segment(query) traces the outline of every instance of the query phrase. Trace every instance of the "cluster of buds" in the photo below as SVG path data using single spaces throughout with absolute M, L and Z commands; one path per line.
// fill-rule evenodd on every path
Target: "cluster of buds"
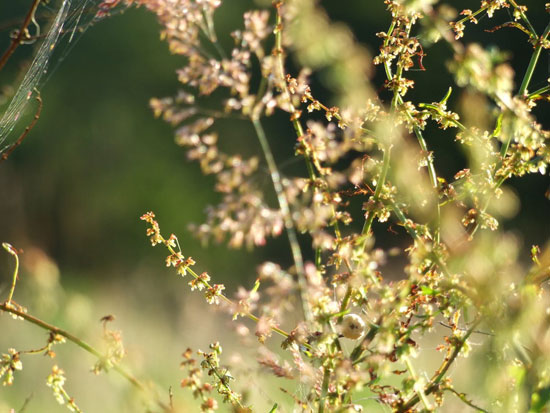
M 80 413 L 82 412 L 76 404 L 73 398 L 70 397 L 64 388 L 65 383 L 66 379 L 64 371 L 55 364 L 52 369 L 52 373 L 47 377 L 47 386 L 51 388 L 58 403 L 65 406 L 71 411 Z
M 193 352 L 189 347 L 183 354 L 183 360 L 180 367 L 187 370 L 187 377 L 181 380 L 181 387 L 190 389 L 194 397 L 201 400 L 201 412 L 206 413 L 211 413 L 218 409 L 218 403 L 211 395 L 214 389 L 223 397 L 223 401 L 230 403 L 241 411 L 249 411 L 242 406 L 241 401 L 242 397 L 231 389 L 229 385 L 233 378 L 227 369 L 221 366 L 219 357 L 222 353 L 222 349 L 218 342 L 210 345 L 211 352 L 204 352 L 199 350 L 197 354 L 203 357 L 199 367 L 197 367 L 197 360 L 193 358 Z M 212 378 L 212 384 L 207 382 L 203 382 L 203 372 L 206 372 L 207 376 Z

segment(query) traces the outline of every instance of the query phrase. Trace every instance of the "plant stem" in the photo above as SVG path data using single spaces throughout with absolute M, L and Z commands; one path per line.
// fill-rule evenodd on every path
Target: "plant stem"
M 324 413 L 325 411 L 325 399 L 328 392 L 328 388 L 330 380 L 330 372 L 329 368 L 325 367 L 324 366 L 323 373 L 323 380 L 321 388 L 321 392 L 319 400 L 319 404 L 318 413 Z
M 423 239 L 419 235 L 415 229 L 410 225 L 410 220 L 408 220 L 403 212 L 400 208 L 395 202 L 391 202 L 390 205 L 396 216 L 400 222 L 405 228 L 411 237 L 421 246 L 426 250 L 428 249 Z M 446 277 L 450 278 L 451 274 L 444 263 L 437 254 L 437 253 L 432 250 L 431 257 L 436 264 L 437 264 L 441 271 Z
M 488 208 L 490 203 L 491 198 L 491 194 L 485 201 L 484 205 L 481 209 L 481 213 L 484 214 Z M 508 177 L 504 176 L 500 178 L 500 179 L 495 185 L 493 191 L 495 191 L 499 188 L 500 188 L 507 178 Z M 481 225 L 478 219 L 474 227 L 470 233 L 469 238 L 471 239 L 475 234 Z
M 438 188 L 438 182 L 434 164 L 429 155 L 429 151 L 421 130 L 418 126 L 415 120 L 408 110 L 404 110 L 409 121 L 413 126 L 413 130 L 418 141 L 422 151 L 426 154 L 427 158 L 428 172 L 433 189 L 437 192 Z M 435 242 L 439 244 L 440 238 L 440 230 L 441 214 L 439 202 L 438 200 L 436 203 L 436 221 L 434 230 L 435 238 Z M 403 104 L 403 99 L 395 89 L 392 101 L 392 108 L 395 112 L 397 105 Z M 392 21 L 385 40 L 383 44 L 385 48 L 389 44 L 389 40 L 392 35 L 395 28 L 395 21 Z M 386 75 L 388 81 L 392 81 L 393 78 L 391 66 L 388 62 L 384 62 L 384 67 Z M 403 70 L 402 65 L 399 65 L 397 70 L 396 77 L 400 78 Z M 410 26 L 407 31 L 407 35 L 410 31 Z M 481 12 L 483 10 L 479 10 L 475 13 Z
M 424 394 L 427 396 L 437 390 L 442 380 L 445 376 L 450 367 L 456 359 L 466 341 L 475 329 L 481 320 L 477 319 L 472 325 L 465 334 L 463 338 L 455 346 L 450 356 L 446 357 L 439 369 L 424 390 Z M 409 412 L 420 400 L 419 394 L 415 394 L 414 396 L 398 408 L 397 412 Z
M 24 312 L 19 310 L 6 301 L 5 303 L 0 304 L 0 310 L 3 311 L 8 312 L 25 320 L 43 329 L 64 337 L 75 344 L 82 349 L 91 354 L 101 361 L 106 358 L 96 349 L 84 341 L 70 333 L 62 329 Z M 130 373 L 122 367 L 118 365 L 113 365 L 113 369 L 141 391 L 150 393 L 150 390 L 141 382 Z M 156 396 L 150 395 L 154 398 L 157 404 L 165 411 L 170 411 L 169 407 L 161 401 L 156 398 Z
M 373 197 L 373 202 L 377 203 L 379 200 L 380 194 L 385 183 L 390 163 L 390 156 L 392 145 L 390 145 L 384 149 L 382 164 L 382 170 L 379 177 Z M 368 215 L 363 227 L 362 231 L 362 235 L 366 237 L 369 235 L 371 228 L 375 215 L 372 211 L 368 211 L 367 214 Z M 366 238 L 363 242 L 363 251 L 366 246 Z
M 470 15 L 467 16 L 457 21 L 455 24 L 461 24 L 476 17 L 476 16 L 485 11 L 488 7 L 489 6 L 486 6 L 482 7 Z
M 518 91 L 518 95 L 523 96 L 527 90 L 543 47 L 545 41 L 550 33 L 550 22 L 546 27 L 542 35 L 538 40 L 532 55 L 528 67 L 524 76 L 520 87 Z
M 214 287 L 207 281 L 203 279 L 191 268 L 187 267 L 186 271 L 190 273 L 192 277 L 198 280 L 207 288 L 210 289 Z M 290 338 L 290 334 L 283 330 L 277 327 L 270 327 L 272 331 L 277 333 L 285 338 Z M 161 238 L 163 244 L 167 247 L 171 254 L 175 254 L 177 253 L 174 248 L 167 243 L 166 239 L 159 234 Z M 231 299 L 224 295 L 220 293 L 219 297 L 232 307 L 235 307 L 235 303 Z M 259 322 L 259 318 L 253 314 L 248 312 L 242 315 L 257 323 Z M 313 350 L 313 348 L 307 343 L 300 343 L 309 350 Z
M 509 0 L 510 4 L 518 11 L 522 19 L 526 24 L 531 34 L 535 37 L 537 36 L 537 33 L 533 26 L 525 14 L 521 7 L 517 4 L 515 0 Z
M 449 391 L 456 395 L 462 402 L 476 410 L 483 413 L 488 413 L 490 412 L 476 405 L 466 398 L 466 394 L 457 392 L 454 388 L 450 387 L 446 387 L 445 390 Z
M 5 305 L 10 306 L 14 294 L 16 283 L 18 278 L 19 264 L 19 260 L 18 255 L 16 252 L 15 254 L 11 254 L 15 257 L 15 266 L 12 278 L 12 282 L 10 290 L 7 301 L 6 301 Z
M 36 99 L 38 103 L 38 106 L 32 121 L 25 129 L 15 142 L 8 147 L 5 152 L 0 155 L 0 162 L 7 160 L 13 151 L 19 146 L 34 127 L 39 119 L 41 114 L 43 103 L 39 90 L 34 89 L 37 94 Z
M 428 411 L 432 411 L 433 409 L 430 404 L 423 389 L 421 387 L 420 389 L 414 388 L 416 395 L 422 402 L 427 410 Z M 416 385 L 416 383 L 418 379 L 414 370 L 414 368 L 408 356 L 404 356 L 403 358 L 410 375 Z
M 524 98 L 533 75 L 536 65 L 537 64 L 545 41 L 550 33 L 550 22 L 546 27 L 542 35 L 539 39 L 536 45 L 525 73 L 522 82 L 518 91 L 518 95 Z M 506 156 L 514 134 L 510 134 L 510 135 L 501 148 L 500 154 L 503 159 Z
M 286 197 L 279 172 L 262 125 L 258 118 L 253 118 L 252 122 L 266 160 L 283 218 L 285 227 L 289 241 L 296 269 L 299 289 L 301 298 L 303 314 L 306 321 L 312 321 L 312 316 L 309 307 L 306 293 L 307 285 L 302 253 L 298 241 L 297 235 L 291 214 L 287 197 Z
M 0 58 L 0 70 L 3 68 L 7 61 L 16 49 L 21 43 L 24 40 L 27 28 L 33 19 L 37 8 L 41 1 L 42 0 L 34 0 L 21 26 L 18 30 L 17 35 L 12 41 L 9 47 Z
M 535 91 L 528 94 L 527 97 L 528 99 L 532 99 L 535 97 L 541 96 L 542 94 L 550 91 L 550 85 L 545 86 Z
M 286 76 L 284 66 L 284 60 L 282 44 L 282 17 L 280 9 L 282 2 L 277 2 L 276 7 L 277 13 L 276 17 L 275 38 L 275 44 L 273 54 L 276 58 L 282 90 L 286 97 L 291 115 L 291 120 L 298 138 L 302 137 L 304 134 L 302 126 L 299 120 L 298 112 L 292 103 L 290 93 L 286 84 Z

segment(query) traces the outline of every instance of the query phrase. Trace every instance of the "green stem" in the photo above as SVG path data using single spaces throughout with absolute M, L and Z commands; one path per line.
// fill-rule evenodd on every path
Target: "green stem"
M 467 128 L 459 121 L 450 117 L 446 116 L 445 114 L 440 107 L 434 104 L 420 103 L 419 102 L 418 107 L 428 109 L 445 119 L 453 123 L 456 127 L 462 131 L 466 131 Z
M 545 86 L 527 95 L 527 99 L 534 99 L 532 98 L 538 97 L 545 93 L 550 91 L 550 85 Z
M 479 323 L 481 319 L 477 319 L 468 330 L 463 337 L 455 346 L 450 356 L 446 358 L 430 382 L 425 389 L 424 393 L 426 396 L 432 393 L 438 389 L 447 372 L 456 359 L 467 340 Z M 397 409 L 397 412 L 409 412 L 420 400 L 419 394 L 415 394 L 414 396 Z
M 389 42 L 390 39 L 392 35 L 395 28 L 395 20 L 392 20 L 392 22 L 386 34 L 386 37 L 383 43 L 384 48 L 388 46 Z M 387 80 L 390 81 L 393 77 L 390 63 L 386 61 L 384 63 L 384 67 L 386 75 Z
M 346 311 L 350 301 L 353 291 L 353 287 L 349 284 L 348 283 L 347 288 L 344 297 L 341 303 L 340 309 L 340 313 L 342 313 L 343 314 L 339 317 L 339 321 L 343 319 L 344 312 Z
M 523 97 L 528 87 L 533 75 L 534 71 L 542 50 L 545 41 L 550 33 L 550 22 L 546 27 L 542 35 L 539 39 L 536 45 L 530 60 L 528 67 L 524 76 L 520 87 L 517 94 Z
M 315 249 L 315 263 L 317 270 L 321 270 L 322 266 L 322 260 L 321 251 L 321 247 L 320 249 L 319 247 Z
M 252 122 L 266 160 L 283 218 L 285 227 L 289 241 L 296 269 L 304 317 L 307 322 L 313 319 L 309 307 L 306 293 L 307 287 L 303 257 L 298 241 L 297 235 L 291 214 L 289 204 L 282 184 L 280 175 L 265 133 L 260 121 L 256 118 L 252 118 Z
M 220 58 L 225 59 L 226 55 L 224 51 L 218 42 L 211 14 L 210 14 L 203 9 L 202 14 L 205 25 L 199 25 L 205 36 L 211 43 L 219 54 Z
M 207 365 L 208 363 L 209 370 L 213 372 L 217 379 L 220 385 L 224 388 L 227 393 L 231 395 L 235 393 L 231 390 L 231 389 L 227 384 L 225 379 L 220 373 L 215 365 L 207 359 L 206 360 Z M 233 398 L 229 400 L 232 401 L 234 400 L 235 404 L 237 404 L 240 409 L 244 410 L 243 406 L 238 398 Z
M 404 110 L 409 121 L 413 126 L 413 130 L 418 141 L 422 151 L 426 154 L 427 158 L 428 170 L 429 177 L 432 185 L 437 195 L 438 185 L 437 176 L 432 158 L 430 159 L 427 145 L 420 128 L 408 110 Z M 439 244 L 440 238 L 440 231 L 441 213 L 439 203 L 437 200 L 436 205 L 436 220 L 434 232 L 435 234 L 435 242 Z M 392 101 L 392 109 L 396 110 L 398 105 L 403 104 L 403 99 L 395 89 Z M 388 62 L 384 62 L 385 73 L 388 81 L 392 81 L 393 77 L 391 67 Z M 392 21 L 385 40 L 383 44 L 386 47 L 395 27 L 395 21 Z M 396 77 L 400 78 L 403 70 L 402 65 L 399 65 L 397 70 Z M 406 32 L 410 33 L 410 26 Z M 480 12 L 483 10 L 479 10 L 474 15 Z
M 17 280 L 18 276 L 19 266 L 19 260 L 18 255 L 16 252 L 15 254 L 11 254 L 15 257 L 15 268 L 13 273 L 12 282 L 10 290 L 6 304 L 7 305 L 9 306 L 12 300 L 14 293 Z
M 430 404 L 423 389 L 422 388 L 418 389 L 414 388 L 416 395 L 422 402 L 427 410 L 428 411 L 432 411 L 433 409 Z M 414 382 L 416 383 L 418 379 L 415 372 L 414 368 L 408 356 L 404 356 L 403 358 L 410 375 Z
M 537 37 L 537 33 L 533 26 L 525 14 L 521 7 L 517 4 L 515 0 L 509 0 L 510 4 L 519 12 L 522 19 L 526 24 L 527 25 L 530 32 L 534 37 Z
M 443 390 L 449 391 L 456 395 L 462 402 L 471 407 L 479 412 L 485 413 L 489 413 L 489 411 L 482 408 L 474 404 L 474 403 L 467 399 L 466 394 L 457 392 L 454 388 L 450 387 L 447 387 Z
M 529 99 L 529 97 L 539 92 L 539 90 L 529 95 L 525 95 L 541 53 L 545 41 L 550 34 L 550 22 L 546 27 L 542 35 L 539 39 L 536 45 L 527 69 L 522 81 L 521 85 L 518 91 L 518 95 Z M 500 151 L 500 155 L 503 161 L 507 153 L 513 137 L 513 133 L 510 133 L 508 139 L 503 144 Z M 480 224 L 478 221 L 470 234 L 470 238 L 472 238 L 479 228 Z M 506 177 L 502 177 L 497 183 L 494 189 L 498 189 L 506 179 Z M 488 207 L 490 199 L 489 197 L 485 203 L 481 211 L 484 213 Z M 542 89 L 550 90 L 548 86 Z
M 299 116 L 300 112 L 296 110 L 292 102 L 291 96 L 286 81 L 286 77 L 284 65 L 284 56 L 282 44 L 282 33 L 283 23 L 280 9 L 282 2 L 276 4 L 277 11 L 275 32 L 275 45 L 272 54 L 276 57 L 279 80 L 281 84 L 282 91 L 286 98 L 289 108 L 291 114 L 290 118 L 298 140 L 304 135 L 303 128 L 299 120 Z M 316 178 L 315 169 L 311 157 L 306 153 L 304 157 L 309 178 L 313 182 Z M 336 237 L 340 241 L 341 235 L 337 219 L 335 219 L 333 225 Z M 320 270 L 321 258 L 321 249 L 317 248 L 315 252 L 316 256 L 316 266 Z M 336 218 L 336 212 L 333 204 L 332 206 L 332 216 Z M 333 116 L 340 121 L 343 121 L 340 115 L 337 113 Z M 328 111 L 328 108 L 321 104 L 324 110 Z
M 430 157 L 427 145 L 420 129 L 416 124 L 412 127 L 414 131 L 420 146 L 422 150 L 426 155 L 427 158 L 428 172 L 432 186 L 435 191 L 436 196 L 438 197 L 438 185 L 437 176 L 435 168 L 433 161 Z M 434 232 L 435 232 L 435 242 L 439 244 L 440 240 L 441 212 L 440 209 L 439 200 L 437 198 L 436 205 L 436 220 Z M 409 113 L 407 111 L 407 116 L 411 117 Z
M 484 205 L 481 209 L 481 214 L 485 213 L 489 206 L 490 202 L 492 196 L 490 195 L 485 201 Z M 495 185 L 494 190 L 493 192 L 500 188 L 507 178 L 508 177 L 504 176 L 500 178 L 500 179 Z M 480 223 L 478 219 L 475 225 L 470 234 L 469 237 L 472 238 L 480 227 Z
M 467 16 L 457 21 L 455 24 L 461 24 L 474 18 L 481 13 L 485 11 L 488 7 L 489 6 L 486 6 L 482 7 L 470 15 Z
M 325 402 L 326 396 L 328 392 L 328 388 L 330 380 L 330 370 L 326 367 L 324 367 L 322 387 L 321 388 L 321 392 L 319 402 L 319 406 L 318 413 L 324 413 L 325 411 Z
M 379 202 L 380 194 L 385 183 L 390 163 L 390 156 L 392 145 L 391 145 L 384 149 L 382 164 L 382 170 L 379 177 L 373 198 L 374 203 Z M 367 218 L 364 224 L 362 231 L 362 235 L 366 237 L 369 235 L 371 228 L 375 215 L 372 211 L 367 211 Z M 363 250 L 366 246 L 366 238 L 363 242 Z
M 280 9 L 282 3 L 277 3 L 276 5 L 277 11 L 275 33 L 275 46 L 273 51 L 273 55 L 276 56 L 277 67 L 279 74 L 282 90 L 288 102 L 291 115 L 291 120 L 297 136 L 300 137 L 304 135 L 302 126 L 298 119 L 298 114 L 292 102 L 290 94 L 286 85 L 286 76 L 284 66 L 284 60 L 282 42 L 282 25 L 283 27 L 282 17 Z
M 200 281 L 205 287 L 209 289 L 214 287 L 207 281 L 203 279 L 191 268 L 187 267 L 186 271 L 190 273 L 192 277 Z M 277 327 L 271 327 L 272 331 L 288 339 L 290 336 L 290 334 L 283 330 Z M 166 239 L 159 234 L 161 238 L 163 244 L 167 247 L 171 254 L 175 254 L 177 253 L 172 246 L 167 243 Z M 235 303 L 225 295 L 221 294 L 220 293 L 219 297 L 232 307 L 235 307 Z M 251 313 L 248 312 L 243 315 L 257 323 L 259 322 L 259 318 Z M 302 343 L 303 346 L 309 350 L 313 350 L 310 344 Z
M 101 361 L 105 360 L 105 357 L 96 349 L 84 341 L 70 333 L 60 328 L 46 322 L 31 315 L 19 310 L 7 302 L 0 304 L 0 310 L 10 313 L 27 321 L 43 329 L 64 337 L 95 357 Z M 141 391 L 146 392 L 150 392 L 150 390 L 141 382 L 122 367 L 118 365 L 114 365 L 112 368 L 118 373 Z M 170 411 L 168 406 L 154 396 L 156 403 L 165 411 Z

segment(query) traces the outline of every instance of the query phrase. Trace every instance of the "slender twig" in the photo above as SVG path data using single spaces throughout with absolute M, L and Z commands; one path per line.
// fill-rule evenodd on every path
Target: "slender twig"
M 385 182 L 389 168 L 390 162 L 390 157 L 392 146 L 391 144 L 384 148 L 383 151 L 382 169 L 378 179 L 374 195 L 373 196 L 373 201 L 375 204 L 379 201 L 381 192 Z M 364 224 L 362 231 L 362 235 L 365 237 L 369 235 L 371 228 L 375 215 L 374 211 L 367 211 L 367 218 Z M 363 242 L 363 250 L 367 243 L 365 238 Z
M 205 360 L 208 366 L 209 372 L 213 372 L 217 379 L 220 386 L 224 388 L 227 394 L 234 394 L 233 392 L 227 383 L 227 381 L 224 375 L 220 374 L 218 367 L 213 364 L 207 357 Z M 242 410 L 244 410 L 244 406 L 241 403 L 239 399 L 235 397 L 235 398 L 230 399 L 233 404 L 233 402 Z
M 190 267 L 186 267 L 186 271 L 194 278 L 204 285 L 207 289 L 213 289 L 213 287 L 210 283 L 200 276 L 192 269 Z M 172 254 L 177 254 L 177 252 L 159 232 L 158 236 L 160 240 Z M 283 330 L 277 327 L 271 326 L 270 329 L 274 332 L 282 336 L 287 339 L 290 338 L 290 334 Z M 223 294 L 218 294 L 218 296 L 232 308 L 236 307 L 235 303 L 229 298 Z M 260 321 L 259 317 L 249 312 L 246 312 L 242 315 L 257 323 Z M 300 343 L 309 350 L 313 349 L 310 344 L 304 343 Z
M 22 413 L 27 410 L 26 409 L 34 395 L 32 392 L 25 400 L 23 404 L 20 409 L 17 410 L 18 413 Z
M 275 39 L 275 44 L 273 54 L 276 58 L 278 74 L 280 78 L 279 80 L 283 89 L 283 92 L 288 103 L 291 116 L 292 123 L 298 137 L 304 136 L 304 132 L 300 122 L 298 112 L 292 103 L 290 93 L 286 84 L 286 76 L 284 66 L 284 53 L 282 45 L 282 31 L 283 27 L 281 11 L 282 2 L 277 2 L 276 7 L 277 12 L 276 16 Z
M 472 333 L 489 336 L 495 336 L 495 334 L 488 332 L 477 330 L 473 330 Z M 453 328 L 453 327 L 443 322 L 439 322 L 439 324 L 449 329 L 453 329 Z M 467 328 L 455 327 L 454 328 L 455 329 L 462 331 L 468 331 L 468 329 Z
M 389 205 L 390 205 L 396 216 L 400 222 L 405 228 L 409 234 L 420 246 L 426 250 L 428 249 L 424 240 L 410 224 L 410 220 L 408 220 L 406 216 L 399 206 L 392 200 Z M 441 271 L 444 276 L 450 279 L 451 277 L 451 273 L 448 269 L 446 265 L 435 251 L 431 252 L 430 256 Z
M 437 195 L 438 185 L 437 175 L 432 157 L 429 156 L 429 151 L 421 130 L 416 121 L 409 111 L 405 108 L 404 112 L 408 120 L 413 126 L 413 130 L 423 153 L 427 158 L 427 167 L 430 181 Z M 434 232 L 435 234 L 435 242 L 439 244 L 440 238 L 440 230 L 441 214 L 439 202 L 436 202 L 436 220 Z M 392 107 L 395 111 L 398 105 L 403 105 L 403 99 L 395 89 L 392 101 Z M 382 46 L 387 47 L 390 39 L 395 29 L 395 21 L 392 21 L 385 40 Z M 384 62 L 384 67 L 386 75 L 388 81 L 392 81 L 393 77 L 391 66 L 389 62 Z M 402 65 L 399 65 L 396 74 L 397 80 L 401 77 L 403 69 Z M 409 26 L 407 33 L 411 30 Z
M 509 0 L 510 3 L 519 14 L 522 19 L 526 24 L 530 33 L 535 37 L 537 36 L 537 33 L 533 26 L 525 14 L 522 7 L 521 7 L 517 4 L 515 0 Z
M 444 390 L 449 391 L 456 395 L 462 402 L 476 410 L 483 413 L 489 413 L 489 411 L 482 408 L 474 404 L 474 403 L 467 399 L 466 394 L 457 392 L 454 388 L 450 387 L 445 387 Z
M 481 320 L 477 319 L 454 347 L 452 352 L 449 356 L 445 358 L 442 364 L 438 369 L 424 390 L 424 394 L 427 396 L 437 390 L 440 386 L 440 384 L 449 369 L 456 359 L 470 335 L 471 335 Z M 414 396 L 398 408 L 397 412 L 406 412 L 413 408 L 420 400 L 419 394 L 415 394 Z
M 34 0 L 21 26 L 18 31 L 16 36 L 12 39 L 10 46 L 8 48 L 0 58 L 0 71 L 2 69 L 10 57 L 21 43 L 24 41 L 27 35 L 27 29 L 29 25 L 32 21 L 34 17 L 37 8 L 41 1 L 42 0 Z
M 300 248 L 294 223 L 291 214 L 288 200 L 285 194 L 280 175 L 265 133 L 262 125 L 259 119 L 253 117 L 252 122 L 266 160 L 278 201 L 291 249 L 296 269 L 301 298 L 303 312 L 306 321 L 310 321 L 312 317 L 306 294 L 307 284 L 305 276 L 305 270 L 302 253 Z
M 417 395 L 422 402 L 427 410 L 428 411 L 432 411 L 433 409 L 429 402 L 425 393 L 423 389 L 419 386 L 413 386 L 415 394 Z M 415 384 L 417 383 L 418 379 L 411 361 L 408 356 L 404 356 L 403 359 L 407 368 L 412 379 Z
M 301 112 L 296 109 L 293 104 L 290 92 L 287 85 L 286 76 L 284 65 L 284 51 L 282 45 L 282 38 L 283 24 L 281 10 L 282 2 L 280 0 L 275 4 L 277 13 L 276 15 L 275 38 L 275 44 L 272 54 L 276 58 L 279 81 L 289 107 L 291 121 L 298 139 L 301 139 L 304 135 L 303 128 L 299 119 Z M 305 152 L 304 157 L 309 178 L 313 182 L 316 178 L 315 169 L 311 157 Z M 332 225 L 337 239 L 341 240 L 341 234 L 334 205 L 331 203 L 331 210 L 334 221 Z M 320 269 L 321 252 L 321 248 L 317 248 L 315 252 L 316 256 L 316 264 L 318 269 Z M 334 113 L 333 116 L 343 124 L 342 119 L 339 113 Z M 317 101 L 316 103 L 326 111 L 330 110 L 321 103 Z M 371 132 L 366 129 L 360 128 L 365 132 Z
M 27 321 L 43 329 L 64 337 L 75 344 L 101 361 L 105 360 L 105 356 L 103 355 L 96 349 L 86 342 L 65 330 L 44 321 L 16 308 L 8 302 L 0 303 L 0 310 L 10 313 Z M 150 392 L 150 390 L 141 382 L 125 369 L 119 365 L 114 364 L 112 368 L 114 370 L 123 377 L 140 390 L 144 392 Z M 164 411 L 169 411 L 169 407 L 164 403 L 153 396 L 156 400 L 156 402 Z
M 459 20 L 455 23 L 457 25 L 465 23 L 467 21 L 472 21 L 476 16 L 485 11 L 488 7 L 489 6 L 484 6 L 482 7 L 476 11 Z
M 545 93 L 550 91 L 550 85 L 547 85 L 535 91 L 530 93 L 527 95 L 527 99 L 529 99 L 530 100 L 541 96 Z
M 321 387 L 321 391 L 319 400 L 319 404 L 318 413 L 324 413 L 325 411 L 325 401 L 328 391 L 328 389 L 330 381 L 330 370 L 326 365 L 323 369 L 323 379 Z
M 18 277 L 19 265 L 19 259 L 17 250 L 14 247 L 7 243 L 2 243 L 3 248 L 14 257 L 15 261 L 15 266 L 12 278 L 12 282 L 7 301 L 6 300 L 6 305 L 10 306 L 14 293 Z
M 530 82 L 532 78 L 534 71 L 542 50 L 545 42 L 550 33 L 550 22 L 546 27 L 542 35 L 538 40 L 532 55 L 527 69 L 524 76 L 520 87 L 518 91 L 518 96 L 523 96 L 527 90 Z
M 35 114 L 33 119 L 16 141 L 0 156 L 0 162 L 7 160 L 13 151 L 19 146 L 34 127 L 40 117 L 42 109 L 43 103 L 40 93 L 36 91 L 37 94 L 36 99 L 38 102 L 38 106 Z
M 531 80 L 540 56 L 542 50 L 545 42 L 550 33 L 550 22 L 546 27 L 542 35 L 538 40 L 525 73 L 522 82 L 518 91 L 518 95 L 524 98 Z M 510 134 L 509 138 L 506 140 L 501 148 L 500 154 L 503 159 L 506 155 L 508 150 L 513 136 L 514 135 Z M 535 34 L 536 37 L 536 31 Z

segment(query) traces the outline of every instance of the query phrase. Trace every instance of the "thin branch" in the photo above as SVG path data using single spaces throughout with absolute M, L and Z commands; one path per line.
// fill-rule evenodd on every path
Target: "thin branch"
M 450 356 L 446 357 L 443 362 L 434 375 L 429 384 L 425 387 L 424 394 L 427 396 L 440 388 L 440 384 L 449 369 L 456 359 L 470 335 L 471 335 L 481 320 L 477 319 L 470 328 L 454 347 L 454 348 Z M 417 393 L 414 396 L 398 408 L 397 412 L 408 412 L 421 400 Z
M 330 381 L 330 369 L 325 366 L 323 370 L 323 379 L 321 387 L 321 392 L 319 400 L 319 404 L 318 413 L 324 413 L 325 411 L 325 401 L 328 391 L 328 389 Z
M 550 90 L 550 85 L 548 85 L 528 94 L 527 97 L 530 100 L 540 97 L 542 97 L 543 94 L 549 92 Z
M 424 389 L 419 386 L 414 386 L 414 391 L 416 395 L 422 402 L 427 411 L 432 411 L 433 409 L 427 398 L 426 394 L 424 391 Z M 408 356 L 404 356 L 403 358 L 410 375 L 414 382 L 417 383 L 418 379 L 413 366 Z
M 12 277 L 12 282 L 6 303 L 9 306 L 11 303 L 14 293 L 16 284 L 18 279 L 19 263 L 19 259 L 17 250 L 9 244 L 4 242 L 2 246 L 8 253 L 14 256 L 15 262 L 15 266 Z
M 20 28 L 17 33 L 17 36 L 14 37 L 9 47 L 0 58 L 0 69 L 1 71 L 10 57 L 21 43 L 24 41 L 27 35 L 27 29 L 29 25 L 32 21 L 34 17 L 37 8 L 41 1 L 42 0 L 34 0 Z
M 390 157 L 392 145 L 387 146 L 389 147 L 383 149 L 382 170 L 379 177 L 373 197 L 373 202 L 376 204 L 379 200 L 382 189 L 385 183 L 390 163 Z M 374 219 L 375 215 L 373 211 L 367 211 L 367 218 L 364 224 L 362 231 L 362 235 L 366 237 L 370 234 L 371 227 Z M 363 250 L 367 243 L 366 240 L 363 243 Z
M 184 269 L 191 274 L 191 276 L 197 280 L 207 288 L 212 289 L 214 288 L 210 283 L 196 273 L 193 269 L 188 266 Z M 160 233 L 160 229 L 157 234 L 159 241 L 169 250 L 172 255 L 177 255 L 178 253 Z M 289 333 L 277 327 L 271 326 L 270 329 L 274 332 L 282 336 L 287 339 L 291 337 Z M 227 303 L 231 308 L 235 308 L 236 304 L 232 300 L 223 294 L 221 293 L 216 295 Z M 249 312 L 241 314 L 244 316 L 257 323 L 259 322 L 259 317 Z M 309 350 L 313 350 L 313 348 L 307 343 L 300 343 Z M 145 220 L 143 216 L 141 220 Z M 181 255 L 181 250 L 179 252 Z
M 534 71 L 539 59 L 544 44 L 546 40 L 550 34 L 550 23 L 548 23 L 542 35 L 538 40 L 525 73 L 520 87 L 518 91 L 518 96 L 524 97 L 527 91 L 528 87 L 533 75 Z M 511 133 L 510 136 L 507 140 L 503 145 L 500 154 L 503 159 L 506 155 L 508 150 L 513 136 Z
M 36 90 L 37 94 L 36 99 L 38 102 L 38 106 L 35 114 L 33 119 L 16 141 L 0 156 L 0 162 L 7 160 L 13 151 L 19 146 L 34 127 L 40 117 L 43 105 L 43 102 L 39 92 Z
M 492 333 L 479 330 L 473 330 L 472 333 L 489 336 L 494 336 L 496 335 Z M 453 327 L 443 322 L 439 322 L 439 324 L 449 329 L 453 329 Z M 468 329 L 467 328 L 459 327 L 455 327 L 455 329 L 457 329 L 461 331 L 468 331 Z
M 482 408 L 474 404 L 474 403 L 467 399 L 465 394 L 457 392 L 454 388 L 450 387 L 446 387 L 443 389 L 451 392 L 457 396 L 462 402 L 480 412 L 485 413 L 489 413 L 489 411 Z
M 64 337 L 95 357 L 101 361 L 105 360 L 105 356 L 89 344 L 72 334 L 58 327 L 53 325 L 20 310 L 14 307 L 11 303 L 6 302 L 0 304 L 0 310 L 10 313 L 27 321 L 43 329 Z M 147 387 L 124 368 L 115 364 L 112 368 L 142 392 L 150 393 L 150 391 Z M 159 406 L 165 411 L 170 411 L 169 406 L 156 398 L 155 396 L 151 395 Z
M 429 151 L 421 130 L 416 121 L 409 111 L 405 108 L 404 112 L 408 120 L 413 126 L 413 130 L 418 141 L 422 151 L 426 154 L 427 160 L 427 167 L 430 181 L 437 195 L 438 185 L 437 175 L 432 157 L 429 156 Z M 441 213 L 439 203 L 438 201 L 436 204 L 436 221 L 434 230 L 436 243 L 439 243 L 440 239 L 440 231 Z M 397 105 L 403 105 L 403 99 L 396 89 L 394 91 L 394 95 L 392 99 L 392 108 L 395 112 Z M 393 76 L 390 62 L 384 62 L 384 67 L 388 83 L 393 80 Z M 395 21 L 392 21 L 385 40 L 382 47 L 387 47 L 395 28 Z M 403 69 L 402 65 L 399 65 L 397 70 L 396 77 L 400 79 Z M 408 34 L 410 30 L 410 26 L 406 32 Z

